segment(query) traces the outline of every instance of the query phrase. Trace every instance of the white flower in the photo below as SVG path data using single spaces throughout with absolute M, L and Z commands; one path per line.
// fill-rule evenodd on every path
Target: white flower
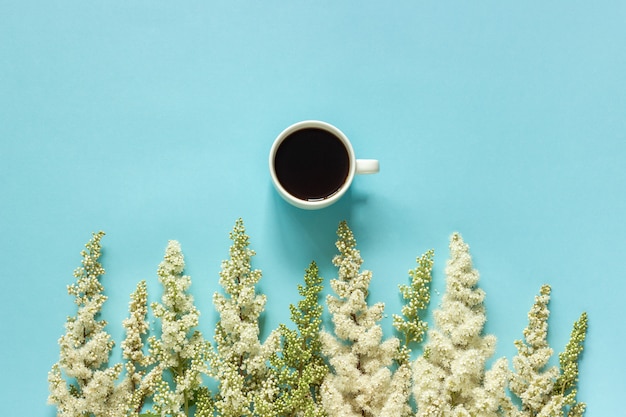
M 66 333 L 59 339 L 60 351 L 59 361 L 54 365 L 48 376 L 50 388 L 49 403 L 56 405 L 59 416 L 80 416 L 91 413 L 102 416 L 119 415 L 125 411 L 129 395 L 124 385 L 116 386 L 116 381 L 122 370 L 122 364 L 108 367 L 109 357 L 114 344 L 109 334 L 104 330 L 107 322 L 97 319 L 103 304 L 107 298 L 103 293 L 104 289 L 99 279 L 105 272 L 103 267 L 98 263 L 101 251 L 100 241 L 104 233 L 93 233 L 93 238 L 86 245 L 86 250 L 82 251 L 82 266 L 75 271 L 76 282 L 68 287 L 68 293 L 74 296 L 78 309 L 75 317 L 69 317 L 66 323 Z
M 255 253 L 248 248 L 249 240 L 242 222 L 239 218 L 230 236 L 233 243 L 230 249 L 230 259 L 223 262 L 219 281 L 226 294 L 215 293 L 213 298 L 216 309 L 220 317 L 215 334 L 217 352 L 211 359 L 211 375 L 219 381 L 219 394 L 215 405 L 219 415 L 237 417 L 244 415 L 273 415 L 273 404 L 278 388 L 268 365 L 270 357 L 279 349 L 280 342 L 278 331 L 273 331 L 263 344 L 259 339 L 259 318 L 265 307 L 266 297 L 261 294 L 256 294 L 255 286 L 261 278 L 261 271 L 251 269 L 251 258 Z
M 323 407 L 329 416 L 375 416 L 398 417 L 407 415 L 410 411 L 408 400 L 410 393 L 411 371 L 406 363 L 392 372 L 392 366 L 399 355 L 399 340 L 393 337 L 383 342 L 383 333 L 379 323 L 384 313 L 384 304 L 378 303 L 371 306 L 367 304 L 368 287 L 373 275 L 368 271 L 359 271 L 362 260 L 352 233 L 344 221 L 339 226 L 337 247 L 340 253 L 333 261 L 338 268 L 338 279 L 331 280 L 331 287 L 335 292 L 336 296 L 329 295 L 326 302 L 334 324 L 334 336 L 328 332 L 320 332 L 323 351 L 328 358 L 332 370 L 325 378 L 321 386 L 321 399 Z
M 199 392 L 202 380 L 201 376 L 208 373 L 207 358 L 209 354 L 209 345 L 200 332 L 194 329 L 198 324 L 200 314 L 193 302 L 193 298 L 188 292 L 191 282 L 191 277 L 183 275 L 184 259 L 180 245 L 177 241 L 169 241 L 163 261 L 159 266 L 158 271 L 159 281 L 163 284 L 164 291 L 160 303 L 153 303 L 152 306 L 155 317 L 160 319 L 161 329 L 160 340 L 153 336 L 149 339 L 151 351 L 157 362 L 155 374 L 151 378 L 165 377 L 164 373 L 169 373 L 173 381 L 173 386 L 162 380 L 155 380 L 153 401 L 155 410 L 160 413 L 184 416 L 189 406 L 195 399 Z
M 479 272 L 473 269 L 468 245 L 464 242 L 459 234 L 453 234 L 450 243 L 450 257 L 446 269 L 446 290 L 440 308 L 434 312 L 435 326 L 429 333 L 429 340 L 425 347 L 425 354 L 414 362 L 413 369 L 414 379 L 413 394 L 416 401 L 418 417 L 445 416 L 467 416 L 474 415 L 483 417 L 496 416 L 504 409 L 513 409 L 505 390 L 507 380 L 506 363 L 504 359 L 497 361 L 492 370 L 485 373 L 485 361 L 494 353 L 496 340 L 494 336 L 482 334 L 486 318 L 483 302 L 485 293 L 477 287 Z

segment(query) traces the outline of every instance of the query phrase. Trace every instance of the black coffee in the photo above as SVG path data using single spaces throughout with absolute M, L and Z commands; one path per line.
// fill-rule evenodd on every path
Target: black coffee
M 283 188 L 292 195 L 302 200 L 313 201 L 328 198 L 338 191 L 345 182 L 349 172 L 349 157 L 348 152 L 341 140 L 331 133 L 319 128 L 305 128 L 292 133 L 283 140 L 275 154 L 274 163 L 276 175 Z

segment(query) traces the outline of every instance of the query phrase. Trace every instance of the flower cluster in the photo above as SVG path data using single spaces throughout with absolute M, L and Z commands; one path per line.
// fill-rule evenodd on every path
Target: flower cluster
M 319 270 L 316 263 L 312 262 L 306 270 L 304 278 L 305 285 L 298 284 L 298 290 L 303 299 L 296 305 L 290 304 L 291 320 L 296 324 L 296 329 L 290 329 L 282 324 L 279 329 L 283 342 L 282 352 L 276 354 L 271 358 L 271 363 L 276 372 L 279 391 L 276 401 L 276 415 L 287 416 L 322 417 L 326 414 L 320 402 L 320 388 L 323 381 L 328 372 L 328 367 L 322 354 L 322 347 L 319 334 L 321 328 L 323 308 L 319 301 L 319 295 L 323 288 L 321 284 L 323 280 L 319 275 Z
M 434 252 L 429 251 L 417 259 L 417 267 L 409 272 L 410 284 L 398 286 L 404 303 L 400 314 L 393 314 L 393 325 L 401 337 L 384 337 L 381 325 L 385 305 L 368 301 L 372 272 L 361 268 L 363 261 L 353 233 L 345 222 L 339 223 L 336 246 L 339 252 L 333 259 L 338 275 L 329 281 L 332 293 L 325 297 L 333 329 L 322 329 L 324 306 L 320 301 L 322 282 L 316 262 L 311 262 L 298 289 L 302 300 L 289 306 L 294 329 L 282 323 L 262 341 L 260 322 L 268 298 L 256 290 L 263 273 L 251 266 L 254 254 L 242 220 L 238 219 L 232 231 L 229 258 L 222 263 L 219 282 L 224 291 L 214 293 L 213 302 L 219 317 L 212 346 L 198 329 L 200 314 L 190 293 L 191 278 L 184 274 L 184 258 L 179 242 L 170 241 L 156 273 L 163 289 L 160 302 L 148 303 L 147 282 L 140 281 L 131 296 L 128 317 L 122 322 L 126 334 L 121 346 L 124 363 L 108 365 L 114 343 L 99 315 L 106 298 L 100 279 L 105 272 L 100 262 L 102 232 L 94 234 L 82 253 L 82 266 L 75 271 L 76 282 L 67 288 L 78 306 L 76 316 L 67 318 L 66 333 L 59 339 L 60 357 L 49 372 L 50 403 L 56 406 L 58 417 L 189 417 L 331 417 L 335 416 L 434 417 L 582 417 L 586 404 L 577 400 L 578 367 L 587 331 L 586 312 L 577 320 L 557 366 L 548 366 L 553 351 L 547 341 L 550 287 L 544 284 L 529 313 L 522 340 L 514 341 L 517 352 L 510 371 L 506 358 L 496 359 L 488 370 L 487 364 L 495 350 L 496 336 L 483 334 L 486 317 L 484 291 L 478 287 L 479 275 L 473 266 L 468 246 L 459 234 L 452 234 L 446 272 L 446 289 L 430 330 L 422 317 L 429 304 Z M 218 391 L 210 392 L 204 378 L 214 378 Z M 149 318 L 150 310 L 156 327 L 151 329 Z
M 495 352 L 496 336 L 482 334 L 486 318 L 484 304 L 484 291 L 477 287 L 479 273 L 473 268 L 468 246 L 459 234 L 453 234 L 450 244 L 450 257 L 446 269 L 446 289 L 440 308 L 434 312 L 435 328 L 430 333 L 424 356 L 418 358 L 414 364 L 414 384 L 413 391 L 417 405 L 417 416 L 424 417 L 447 416 L 498 416 L 503 409 L 510 410 L 512 406 L 506 396 L 505 389 L 507 382 L 507 365 L 505 359 L 497 360 L 490 372 L 485 372 L 485 362 Z
M 428 307 L 430 300 L 430 283 L 432 280 L 432 274 L 434 251 L 430 250 L 416 260 L 418 267 L 409 271 L 409 276 L 411 280 L 410 286 L 403 284 L 399 285 L 399 290 L 405 302 L 401 310 L 403 315 L 393 314 L 393 325 L 399 333 L 404 336 L 404 344 L 402 347 L 402 356 L 401 361 L 409 361 L 410 351 L 409 345 L 412 343 L 421 343 L 425 334 L 428 329 L 428 324 L 419 317 Z
M 399 359 L 400 341 L 394 337 L 384 341 L 382 329 L 379 323 L 383 316 L 384 306 L 381 302 L 371 306 L 367 304 L 368 290 L 372 275 L 371 271 L 360 271 L 362 260 L 352 232 L 344 221 L 339 225 L 337 247 L 340 253 L 332 261 L 339 268 L 338 278 L 331 281 L 330 285 L 336 294 L 327 296 L 327 305 L 334 324 L 334 335 L 323 331 L 321 338 L 324 353 L 328 358 L 332 371 L 326 377 L 321 388 L 321 396 L 322 404 L 330 416 L 346 417 L 353 416 L 404 416 L 410 413 L 408 402 L 410 392 L 411 372 L 408 364 L 402 364 L 395 370 L 391 369 L 395 359 Z
M 533 306 L 528 314 L 529 323 L 523 333 L 525 339 L 514 342 L 519 354 L 513 358 L 514 372 L 511 377 L 510 390 L 520 399 L 522 407 L 518 415 L 522 417 L 532 417 L 536 416 L 545 417 L 558 416 L 581 417 L 587 405 L 576 400 L 576 385 L 578 378 L 578 363 L 586 335 L 587 325 L 587 316 L 584 312 L 575 323 L 570 339 L 564 351 L 559 356 L 560 366 L 547 367 L 553 352 L 547 341 L 549 311 L 548 307 L 551 289 L 549 285 L 542 286 Z
M 148 367 L 153 364 L 156 360 L 153 356 L 144 354 L 144 340 L 149 331 L 149 324 L 147 320 L 148 310 L 148 301 L 147 284 L 145 280 L 138 282 L 136 289 L 131 295 L 131 301 L 129 305 L 130 316 L 122 322 L 126 332 L 126 337 L 121 345 L 123 356 L 126 361 L 126 376 L 122 383 L 125 387 L 129 394 L 128 412 L 131 417 L 137 417 L 142 410 L 146 399 L 154 393 L 162 377 L 163 366 L 159 364 L 148 371 Z
M 83 266 L 75 270 L 74 275 L 77 281 L 68 287 L 68 293 L 73 296 L 78 307 L 77 316 L 68 318 L 65 327 L 67 332 L 59 339 L 60 351 L 60 359 L 52 368 L 48 376 L 50 388 L 49 402 L 56 405 L 59 417 L 70 417 L 87 415 L 114 416 L 125 414 L 126 392 L 122 389 L 116 387 L 115 383 L 122 370 L 122 364 L 117 364 L 112 367 L 106 367 L 114 343 L 109 334 L 105 331 L 106 321 L 97 319 L 103 305 L 107 298 L 103 293 L 103 287 L 99 280 L 105 271 L 99 262 L 103 232 L 93 233 L 92 239 L 85 245 L 86 249 L 81 252 Z
M 185 264 L 180 245 L 177 241 L 170 241 L 166 250 L 165 257 L 158 269 L 159 280 L 163 286 L 164 290 L 161 303 L 152 303 L 153 314 L 161 323 L 161 335 L 159 339 L 154 336 L 149 339 L 150 352 L 162 369 L 172 381 L 170 382 L 164 377 L 156 385 L 153 400 L 155 410 L 162 415 L 181 417 L 189 415 L 189 407 L 198 400 L 198 394 L 201 390 L 202 376 L 208 373 L 206 362 L 211 347 L 199 330 L 194 330 L 197 325 L 200 313 L 194 305 L 193 298 L 188 292 L 192 278 L 183 274 Z
M 529 323 L 523 333 L 525 340 L 518 340 L 514 342 L 519 354 L 512 359 L 515 372 L 511 376 L 510 389 L 520 400 L 522 405 L 521 416 L 528 417 L 539 415 L 551 400 L 555 382 L 560 373 L 557 367 L 546 368 L 553 352 L 547 341 L 549 311 L 548 306 L 551 290 L 548 285 L 543 285 L 539 295 L 535 297 L 535 302 L 528 315 Z
M 278 392 L 275 376 L 268 366 L 269 360 L 279 348 L 280 339 L 278 331 L 273 331 L 263 344 L 260 340 L 259 318 L 264 309 L 266 301 L 266 295 L 256 293 L 255 288 L 261 277 L 261 271 L 251 268 L 251 258 L 256 254 L 249 247 L 249 237 L 245 232 L 243 221 L 239 219 L 230 235 L 232 242 L 230 249 L 230 258 L 222 263 L 219 282 L 226 294 L 215 293 L 213 298 L 215 306 L 220 318 L 215 331 L 216 353 L 211 359 L 211 374 L 219 383 L 219 392 L 215 403 L 218 414 L 225 417 L 256 416 L 276 416 L 274 402 Z

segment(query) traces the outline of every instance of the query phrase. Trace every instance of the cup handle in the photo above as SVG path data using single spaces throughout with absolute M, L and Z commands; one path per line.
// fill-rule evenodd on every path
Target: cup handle
M 356 159 L 356 165 L 355 174 L 373 174 L 379 172 L 379 161 L 372 159 Z

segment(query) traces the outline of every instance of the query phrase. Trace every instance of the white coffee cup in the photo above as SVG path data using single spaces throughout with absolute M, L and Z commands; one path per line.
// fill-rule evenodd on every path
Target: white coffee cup
M 326 207 L 336 202 L 346 193 L 356 174 L 370 174 L 379 172 L 379 161 L 370 159 L 356 159 L 352 145 L 344 133 L 334 126 L 322 121 L 308 120 L 296 123 L 283 130 L 274 141 L 269 154 L 269 166 L 273 184 L 280 195 L 291 204 L 302 209 L 318 209 Z

